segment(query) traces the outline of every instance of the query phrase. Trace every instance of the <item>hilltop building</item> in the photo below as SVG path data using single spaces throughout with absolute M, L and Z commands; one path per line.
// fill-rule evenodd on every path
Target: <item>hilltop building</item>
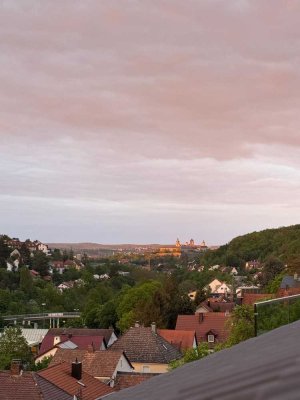
M 180 257 L 182 253 L 197 252 L 202 251 L 206 251 L 208 248 L 204 240 L 198 245 L 194 243 L 196 242 L 191 237 L 190 241 L 188 241 L 183 244 L 180 241 L 178 237 L 174 245 L 168 245 L 164 246 L 159 249 L 159 255 L 171 255 L 175 257 Z

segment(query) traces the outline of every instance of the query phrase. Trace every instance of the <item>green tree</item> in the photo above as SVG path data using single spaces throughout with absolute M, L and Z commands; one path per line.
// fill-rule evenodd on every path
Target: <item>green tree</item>
M 172 361 L 169 365 L 169 369 L 172 370 L 185 364 L 194 361 L 198 360 L 207 356 L 210 354 L 208 343 L 203 342 L 199 344 L 196 348 L 190 348 L 185 351 L 183 355 L 183 358 L 178 360 Z
M 20 289 L 30 297 L 32 295 L 33 287 L 33 281 L 29 271 L 27 267 L 22 267 L 20 270 Z
M 236 306 L 232 312 L 230 320 L 228 321 L 228 325 L 227 327 L 230 331 L 229 337 L 224 347 L 229 347 L 233 345 L 237 344 L 250 338 L 254 336 L 254 311 L 252 306 L 244 305 L 242 306 Z
M 12 359 L 21 359 L 25 363 L 32 363 L 32 355 L 29 347 L 25 339 L 22 335 L 20 327 L 10 327 L 6 328 L 3 334 L 0 339 L 0 370 L 9 369 Z
M 33 269 L 40 273 L 41 276 L 45 276 L 48 275 L 49 271 L 49 261 L 46 255 L 46 254 L 41 251 L 36 251 L 34 254 L 32 261 L 32 265 Z
M 22 243 L 20 250 L 19 249 L 20 253 L 23 266 L 24 265 L 30 265 L 31 263 L 31 255 L 30 251 L 27 246 L 25 241 L 24 243 Z
M 6 245 L 4 237 L 0 237 L 0 267 L 6 267 L 6 261 L 9 257 L 11 251 L 10 250 L 8 246 Z
M 157 281 L 148 281 L 129 289 L 123 294 L 121 296 L 120 302 L 117 308 L 117 312 L 119 319 L 117 326 L 121 331 L 125 331 L 127 329 L 138 319 L 141 323 L 148 324 L 149 322 L 149 312 L 143 314 L 143 312 L 147 307 L 147 311 L 149 311 L 148 305 L 151 301 L 153 305 L 153 297 L 156 292 L 162 289 L 162 284 Z M 151 310 L 156 314 L 156 309 Z
M 266 285 L 271 281 L 279 274 L 284 270 L 284 265 L 282 261 L 278 258 L 272 256 L 268 257 L 264 264 L 262 281 L 263 285 Z

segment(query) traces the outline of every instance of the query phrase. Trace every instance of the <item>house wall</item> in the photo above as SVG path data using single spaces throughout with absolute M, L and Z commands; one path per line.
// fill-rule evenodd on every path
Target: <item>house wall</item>
M 145 373 L 163 373 L 168 372 L 168 364 L 149 363 L 136 363 L 132 362 L 132 364 L 134 368 L 134 372 Z M 149 367 L 149 369 L 147 372 L 143 371 L 143 367 Z
M 107 344 L 107 347 L 110 347 L 116 340 L 117 342 L 117 337 L 114 332 L 113 332 Z
M 45 358 L 51 356 L 53 357 L 55 354 L 57 350 L 56 346 L 55 348 L 50 349 L 49 351 L 39 356 L 35 359 L 35 364 L 36 364 L 41 361 Z

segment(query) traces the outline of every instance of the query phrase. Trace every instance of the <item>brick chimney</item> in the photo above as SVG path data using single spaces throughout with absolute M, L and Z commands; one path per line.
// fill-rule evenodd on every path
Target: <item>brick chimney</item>
M 75 362 L 72 362 L 71 371 L 71 376 L 76 379 L 79 380 L 82 378 L 82 364 L 80 361 L 79 363 L 77 357 Z
M 22 364 L 20 359 L 14 359 L 11 361 L 11 365 L 10 370 L 11 375 L 15 375 L 16 376 L 21 374 L 22 368 Z
M 92 341 L 92 343 L 88 345 L 87 349 L 88 353 L 94 353 L 95 351 L 94 344 Z
M 203 322 L 204 318 L 204 313 L 199 313 L 199 323 Z
M 156 324 L 155 322 L 152 322 L 151 327 L 151 331 L 156 334 L 157 333 Z

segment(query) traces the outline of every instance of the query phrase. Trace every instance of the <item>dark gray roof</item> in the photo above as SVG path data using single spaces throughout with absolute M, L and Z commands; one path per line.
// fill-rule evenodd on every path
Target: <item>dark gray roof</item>
M 107 396 L 108 400 L 155 400 L 159 399 L 168 400 L 213 400 L 217 399 L 228 400 L 242 399 L 247 400 L 300 400 L 300 394 L 300 320 L 292 324 L 281 327 L 256 338 L 250 339 L 231 348 L 213 354 L 201 360 L 190 363 L 169 373 L 159 375 L 135 387 Z
M 111 350 L 119 350 L 124 351 L 129 360 L 133 362 L 158 363 L 167 364 L 174 360 L 182 358 L 182 354 L 178 350 L 162 337 L 159 334 L 152 332 L 151 328 L 147 327 L 142 327 L 132 327 L 111 346 Z
M 282 289 L 284 289 L 288 286 L 290 288 L 300 287 L 300 282 L 296 280 L 295 280 L 293 276 L 287 276 L 289 275 L 285 276 L 284 276 L 280 285 L 281 290 Z
M 38 386 L 43 395 L 44 400 L 58 400 L 56 399 L 63 400 L 73 400 L 75 396 L 72 396 L 50 382 L 40 376 L 36 374 L 35 373 L 35 378 Z

